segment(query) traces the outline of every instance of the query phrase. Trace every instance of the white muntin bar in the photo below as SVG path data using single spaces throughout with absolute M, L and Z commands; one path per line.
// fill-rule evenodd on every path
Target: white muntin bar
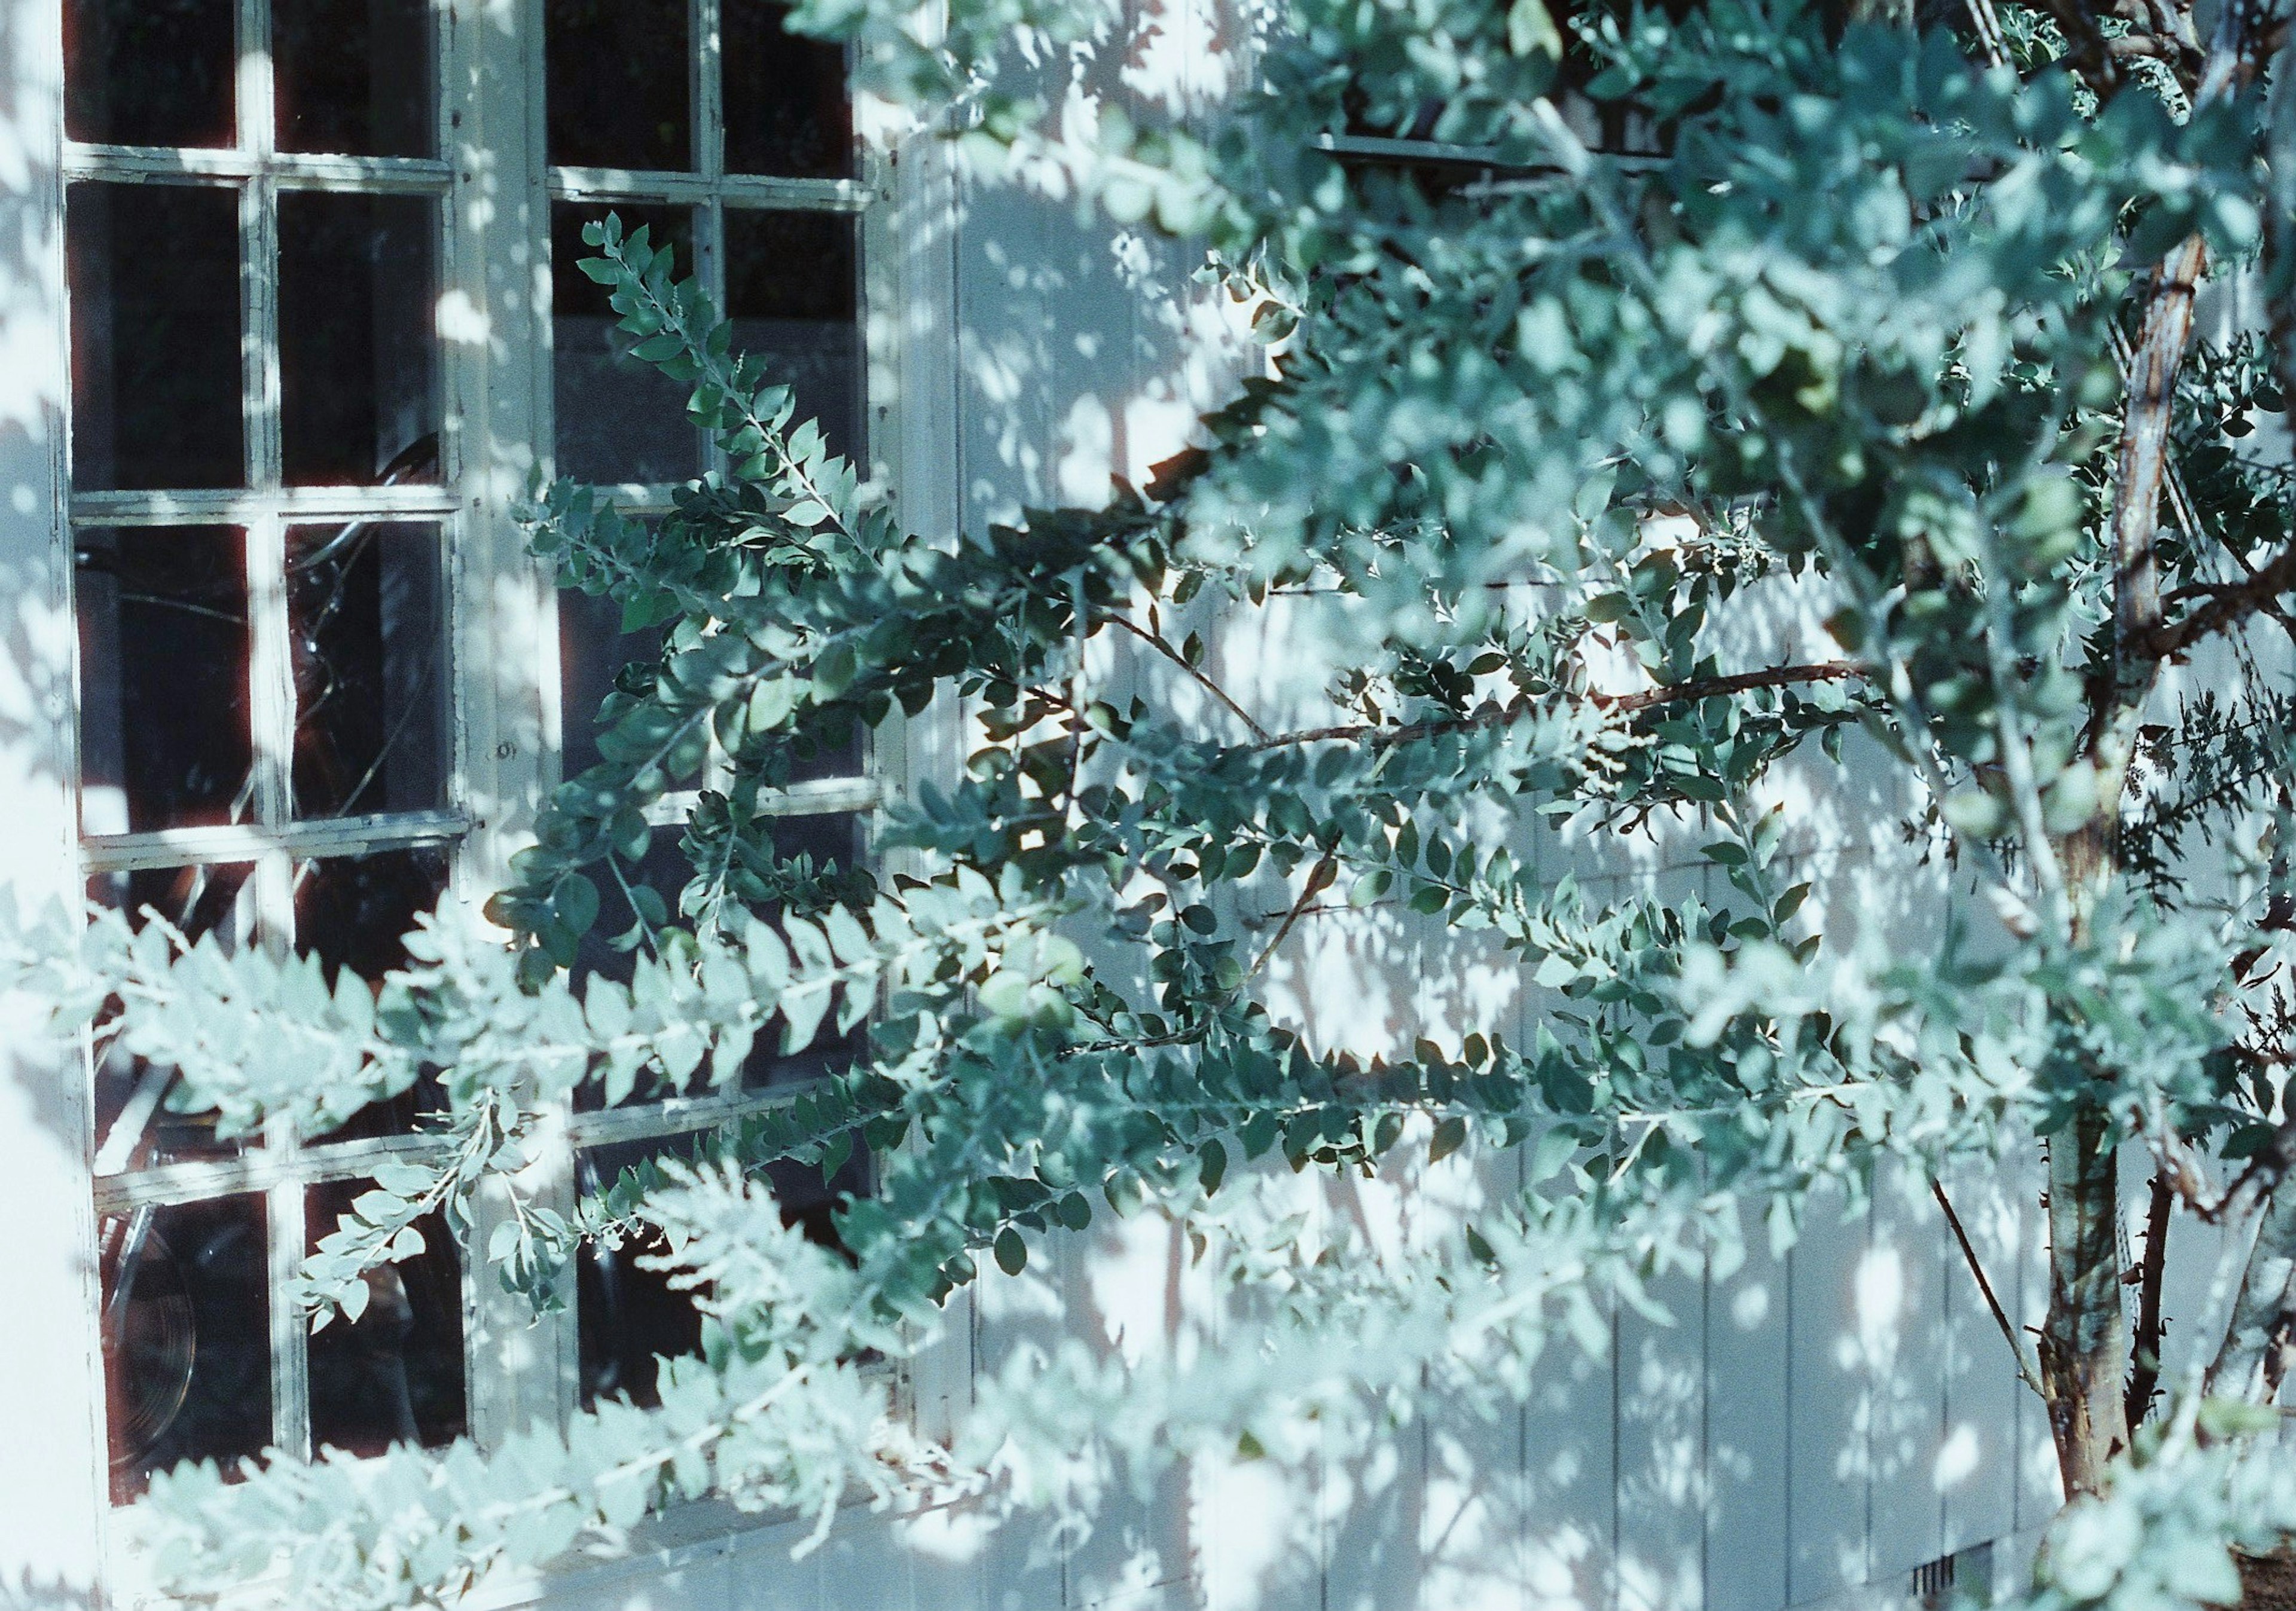
M 257 151 L 251 148 L 157 148 L 75 142 L 65 148 L 64 165 L 67 178 L 152 183 L 235 184 L 264 176 L 288 188 L 380 193 L 444 193 L 452 183 L 452 165 L 438 159 Z
M 409 484 L 339 487 L 276 486 L 266 488 L 157 491 L 128 490 L 79 493 L 71 499 L 70 518 L 75 526 L 159 527 L 199 524 L 245 524 L 260 518 L 274 517 L 289 523 L 368 517 L 398 519 L 447 517 L 460 511 L 461 498 L 452 488 L 436 485 Z

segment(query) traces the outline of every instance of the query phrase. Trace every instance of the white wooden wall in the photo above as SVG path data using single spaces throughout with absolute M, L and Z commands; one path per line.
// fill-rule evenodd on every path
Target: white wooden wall
M 792 1562 L 788 1529 L 718 1535 L 554 1590 L 552 1611 L 1745 1611 L 1904 1602 L 1913 1567 L 1997 1539 L 2005 1572 L 2057 1502 L 2046 1428 L 1925 1190 L 1900 1183 L 1869 1212 L 1815 1214 L 1799 1246 L 1772 1260 L 1757 1231 L 1750 1263 L 1726 1280 L 1702 1272 L 1661 1288 L 1673 1324 L 1620 1315 L 1605 1358 L 1558 1349 L 1531 1403 L 1495 1423 L 1440 1405 L 1364 1460 L 1300 1471 L 1237 1460 L 1179 1471 L 1148 1502 L 1119 1501 L 1084 1545 L 1057 1549 L 1017 1530 L 988 1532 L 964 1514 L 851 1517 L 820 1554 Z M 969 176 L 945 238 L 935 202 L 913 192 L 920 274 L 947 274 L 955 329 L 912 328 L 909 371 L 931 397 L 954 396 L 954 431 L 911 445 L 911 515 L 939 453 L 969 529 L 1035 506 L 1102 501 L 1113 474 L 1140 481 L 1256 359 L 1214 296 L 1188 282 L 1192 254 L 1145 233 L 1080 220 L 1069 200 Z M 1496 947 L 1462 947 L 1388 910 L 1314 915 L 1300 926 L 1266 977 L 1270 1006 L 1319 1043 L 1376 1054 L 1488 1026 L 1526 1038 L 1543 1004 Z M 931 1362 L 928 1418 L 1021 1341 L 1071 1333 L 1122 1348 L 1204 1321 L 1173 1234 L 1146 1219 L 1095 1231 L 1013 1280 L 992 1276 L 973 1298 L 970 1358 Z M 1878 921 L 1915 944 L 1939 892 L 1903 870 L 1888 800 L 1786 779 L 1800 829 L 1794 875 L 1817 879 L 1811 915 L 1848 932 Z M 1201 104 L 1238 72 L 1209 0 L 1135 0 L 1136 54 L 1107 50 L 1076 72 L 1079 91 L 1131 103 Z M 1213 672 L 1266 723 L 1324 721 L 1316 601 L 1298 599 L 1213 633 Z M 1401 1245 L 1446 1233 L 1460 1208 L 1520 1183 L 1519 1159 L 1452 1159 L 1413 1182 L 1311 1182 L 1324 1213 L 1355 1214 Z M 2038 1322 L 2038 1159 L 1997 1176 L 1953 1182 L 1954 1199 L 2021 1326 Z M 1548 845 L 1529 848 L 1553 876 L 1572 868 L 1589 894 L 1697 887 L 1664 846 Z M 1101 669 L 1119 685 L 1217 722 L 1197 691 L 1119 659 Z M 904 159 L 914 186 L 931 159 Z

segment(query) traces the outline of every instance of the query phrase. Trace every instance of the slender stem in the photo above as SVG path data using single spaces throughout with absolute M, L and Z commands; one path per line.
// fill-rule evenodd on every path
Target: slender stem
M 1185 658 L 1161 634 L 1143 628 L 1120 613 L 1111 613 L 1103 619 L 1134 634 L 1178 666 L 1243 723 L 1255 740 L 1264 746 L 1273 741 L 1270 733 L 1216 682 Z
M 2166 1165 L 2156 1170 L 2152 1182 L 2146 1223 L 2144 1251 L 2140 1267 L 2139 1313 L 2132 1345 L 2134 1366 L 2127 1391 L 2127 1420 L 2133 1430 L 2148 1417 L 2159 1381 L 2165 1329 L 2162 1303 L 2168 1237 L 2177 1195 L 2175 1177 Z
M 1941 1182 L 1932 1177 L 1931 1190 L 1981 1294 L 2013 1355 L 2021 1379 L 2039 1396 L 2047 1396 L 2038 1374 L 2028 1362 L 2026 1353 L 1969 1237 Z
M 1620 694 L 1608 694 L 1593 691 L 1574 694 L 1558 691 L 1554 700 L 1580 699 L 1608 715 L 1629 716 L 1653 707 L 1763 689 L 1866 678 L 1869 669 L 1855 662 L 1835 661 L 1729 675 Z M 1511 724 L 1534 714 L 1538 703 L 1526 697 L 1477 716 L 1393 725 L 1349 724 L 1300 731 L 1264 739 L 1258 748 L 1271 748 L 1333 741 L 1362 741 L 1394 746 L 1439 734 Z

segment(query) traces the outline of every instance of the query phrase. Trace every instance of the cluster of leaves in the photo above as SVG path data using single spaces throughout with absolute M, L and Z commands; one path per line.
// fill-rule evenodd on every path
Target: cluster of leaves
M 2270 143 L 2256 96 L 2161 74 L 2115 94 L 2061 29 L 2012 11 L 1984 62 L 1968 40 L 1739 0 L 1586 19 L 1568 45 L 1538 1 L 1295 0 L 1262 41 L 1261 78 L 1205 135 L 1098 119 L 1055 143 L 1027 94 L 988 100 L 977 131 L 1126 218 L 1204 231 L 1230 290 L 1262 300 L 1281 358 L 1142 493 L 943 541 L 906 531 L 644 231 L 595 226 L 590 260 L 641 360 L 682 383 L 730 462 L 646 524 L 563 482 L 529 511 L 535 551 L 663 639 L 599 712 L 601 763 L 555 791 L 488 913 L 513 941 L 441 917 L 380 986 L 121 920 L 18 941 L 12 971 L 155 1062 L 227 1125 L 325 1125 L 436 1069 L 448 1096 L 447 1162 L 391 1173 L 320 1248 L 312 1297 L 340 1304 L 373 1262 L 407 1255 L 412 1221 L 519 1165 L 530 1115 L 588 1081 L 618 1103 L 644 1079 L 733 1081 L 756 1037 L 871 1024 L 854 1064 L 680 1161 L 638 1167 L 569 1220 L 523 1206 L 494 1261 L 543 1303 L 578 1241 L 656 1232 L 710 1321 L 705 1357 L 668 1371 L 658 1412 L 614 1404 L 498 1450 L 176 1474 L 145 1508 L 163 1571 L 195 1589 L 285 1555 L 297 1604 L 402 1605 L 580 1543 L 610 1547 L 643 1512 L 705 1489 L 827 1518 L 848 1484 L 1087 1508 L 1100 1485 L 1198 1449 L 1325 1457 L 1432 1384 L 1465 1397 L 1520 1389 L 1550 1332 L 1600 1347 L 1610 1305 L 1644 1304 L 1651 1275 L 1731 1250 L 1743 1200 L 1783 1242 L 1819 1187 L 1864 1194 L 1884 1159 L 1926 1178 L 2034 1134 L 2148 1145 L 2210 1214 L 2292 1190 L 2282 1097 L 2287 703 L 2242 637 L 2289 592 L 2286 478 L 2244 446 L 2281 393 L 2256 346 L 2209 351 L 2162 402 L 2123 386 L 2118 348 L 2150 339 L 2161 281 L 2131 271 L 2193 240 L 2226 262 L 2257 249 Z M 1222 1286 L 1268 1300 L 1185 1358 L 1020 1350 L 948 1449 L 918 1443 L 854 1361 L 924 1346 L 952 1290 L 1111 1213 L 1169 1215 Z M 2223 1548 L 2291 1519 L 2226 1410 L 2185 1384 L 2170 1429 L 2067 1521 L 2038 1579 L 2040 1606 L 2173 1606 L 2222 1589 Z M 1300 924 L 1332 904 L 1498 939 L 1546 1002 L 1527 1044 L 1477 1025 L 1383 1059 L 1278 1023 L 1260 988 Z M 941 697 L 964 704 L 976 740 L 960 776 L 921 785 L 878 837 L 931 871 L 882 886 L 776 855 L 761 801 L 811 757 Z M 1531 1186 L 1409 1261 L 1308 1237 L 1275 1168 L 1375 1172 L 1477 1146 L 1529 1148 Z M 1872 927 L 1831 925 L 1781 798 L 1829 775 L 1942 853 L 1935 944 L 1907 956 Z M 854 37 L 880 85 L 914 97 L 1009 76 L 1010 52 L 1105 37 L 1111 13 L 1051 0 L 954 0 L 938 43 L 878 0 L 808 0 L 792 25 Z M 1332 724 L 1275 729 L 1215 675 L 1222 625 L 1299 592 L 1331 593 Z M 2145 552 L 2160 618 L 2130 626 L 2125 443 L 2162 423 L 2185 514 Z M 839 1259 L 784 1227 L 764 1171 L 791 1160 L 834 1173 L 865 1146 L 875 1188 L 838 1209 Z M 1551 870 L 1554 851 L 1667 841 L 1703 887 L 1597 899 Z M 2147 716 L 2161 664 L 2218 644 L 2249 667 L 2238 695 Z M 701 781 L 676 911 L 636 878 L 665 797 Z M 620 900 L 632 982 L 567 979 L 584 937 Z M 1340 136 L 1439 141 L 1445 164 L 1371 164 Z M 2229 1195 L 2198 1180 L 2208 1146 L 2259 1163 Z M 1589 148 L 1591 124 L 1648 135 L 1630 155 Z

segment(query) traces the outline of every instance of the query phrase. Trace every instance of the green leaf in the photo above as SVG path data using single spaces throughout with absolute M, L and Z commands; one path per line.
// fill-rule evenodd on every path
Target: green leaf
M 1462 1116 L 1452 1116 L 1439 1122 L 1434 1129 L 1429 1149 L 1429 1162 L 1432 1164 L 1459 1150 L 1464 1144 L 1467 1133 L 1466 1121 Z

